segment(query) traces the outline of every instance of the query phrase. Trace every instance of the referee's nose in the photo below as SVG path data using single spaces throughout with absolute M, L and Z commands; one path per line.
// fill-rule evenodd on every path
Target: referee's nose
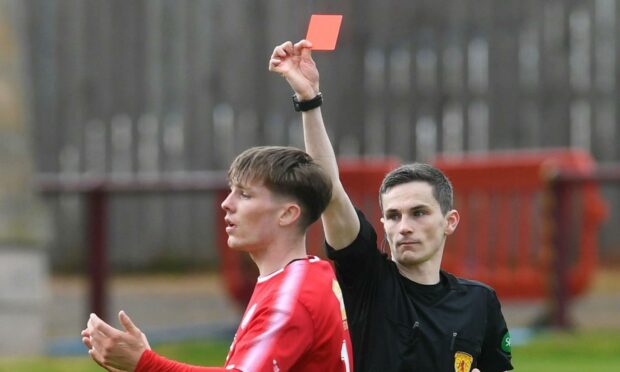
M 413 233 L 413 221 L 411 217 L 404 215 L 399 222 L 398 230 L 401 235 L 408 235 Z

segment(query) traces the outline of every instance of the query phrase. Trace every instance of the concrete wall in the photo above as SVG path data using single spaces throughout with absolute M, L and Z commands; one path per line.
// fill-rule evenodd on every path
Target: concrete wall
M 20 52 L 20 33 L 16 26 L 19 22 L 19 1 L 0 1 L 0 330 L 0 355 L 36 354 L 44 350 L 44 306 L 47 294 L 47 264 L 46 251 L 42 249 L 45 235 L 45 215 L 41 206 L 35 199 L 32 187 L 32 166 L 29 131 L 26 125 L 25 96 L 23 78 L 23 62 Z

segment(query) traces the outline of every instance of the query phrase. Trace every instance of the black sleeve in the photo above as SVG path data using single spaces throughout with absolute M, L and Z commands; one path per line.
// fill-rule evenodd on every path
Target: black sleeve
M 377 247 L 377 236 L 375 230 L 360 210 L 356 209 L 360 223 L 360 231 L 354 241 L 348 246 L 342 249 L 336 250 L 330 246 L 325 242 L 327 256 L 335 262 L 336 273 L 341 286 L 348 287 L 351 291 L 364 285 L 364 282 L 375 276 L 379 267 L 386 259 L 386 255 L 380 253 Z
M 486 332 L 479 361 L 477 367 L 483 372 L 507 371 L 513 369 L 511 362 L 511 342 L 510 335 L 505 320 L 501 311 L 501 306 L 495 292 L 490 291 L 487 302 L 487 323 Z

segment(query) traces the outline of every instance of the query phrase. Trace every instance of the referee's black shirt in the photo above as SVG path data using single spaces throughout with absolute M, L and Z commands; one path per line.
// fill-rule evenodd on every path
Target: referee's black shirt
M 477 367 L 483 372 L 491 372 L 511 370 L 510 337 L 496 294 L 490 287 L 478 282 L 460 279 L 442 270 L 440 284 L 430 286 L 417 284 L 400 275 L 395 264 L 386 255 L 379 252 L 376 246 L 376 232 L 359 210 L 360 231 L 354 242 L 344 249 L 335 250 L 327 245 L 328 257 L 335 261 L 336 272 L 343 294 L 353 346 L 355 371 L 467 371 Z

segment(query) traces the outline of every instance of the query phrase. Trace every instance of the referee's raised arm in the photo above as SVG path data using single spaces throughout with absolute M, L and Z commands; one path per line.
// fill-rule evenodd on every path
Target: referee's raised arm
M 336 250 L 346 247 L 356 238 L 360 228 L 359 220 L 354 207 L 340 181 L 338 168 L 334 151 L 325 128 L 320 107 L 323 98 L 319 88 L 319 73 L 311 54 L 311 43 L 306 40 L 302 40 L 295 44 L 288 41 L 276 47 L 270 59 L 269 70 L 281 74 L 288 82 L 295 94 L 295 109 L 302 112 L 303 127 L 306 152 L 312 156 L 318 164 L 320 164 L 329 175 L 333 184 L 332 198 L 328 207 L 322 215 L 323 227 L 327 243 Z

